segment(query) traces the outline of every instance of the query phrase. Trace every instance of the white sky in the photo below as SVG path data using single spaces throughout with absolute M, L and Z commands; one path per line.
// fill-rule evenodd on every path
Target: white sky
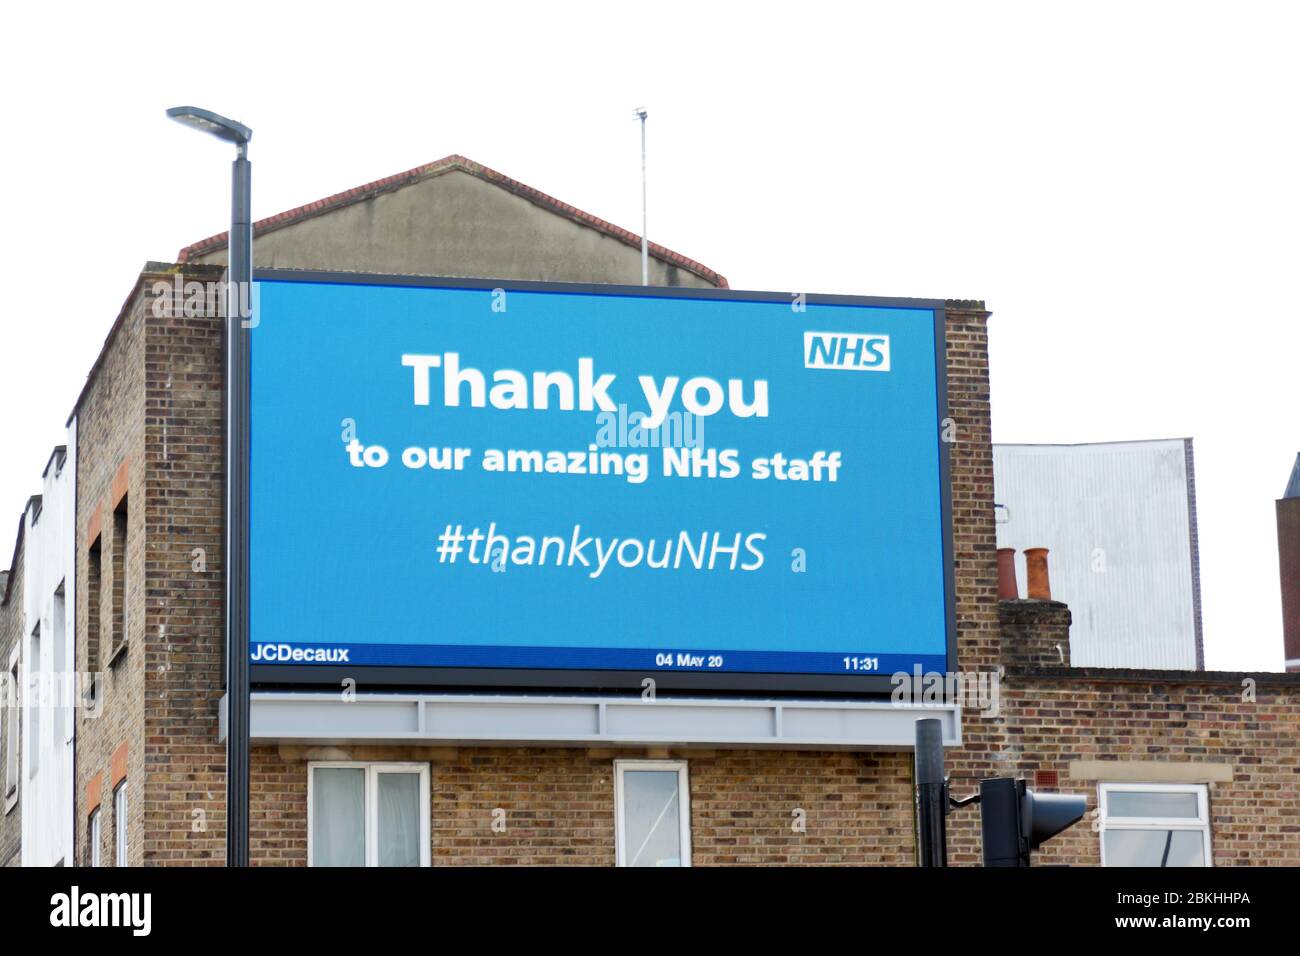
M 736 288 L 985 299 L 990 309 L 995 441 L 1062 442 L 1191 436 L 1195 439 L 1207 665 L 1217 669 L 1281 669 L 1282 651 L 1274 506 L 1300 446 L 1296 274 L 1300 197 L 1298 8 L 1262 3 L 561 4 L 393 4 L 373 0 L 350 4 L 5 4 L 0 19 L 4 208 L 0 250 L 9 307 L 0 336 L 0 564 L 8 564 L 13 528 L 140 265 L 227 227 L 230 148 L 165 120 L 165 107 L 194 103 L 253 126 L 254 215 L 259 218 L 457 151 L 635 232 L 640 218 L 638 134 L 632 108 L 650 109 L 650 237 L 723 272 Z

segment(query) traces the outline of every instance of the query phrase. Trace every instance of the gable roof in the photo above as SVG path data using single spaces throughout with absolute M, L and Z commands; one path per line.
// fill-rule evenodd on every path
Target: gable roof
M 1300 498 L 1300 454 L 1297 454 L 1297 458 L 1287 485 L 1283 498 Z
M 545 210 L 592 229 L 639 250 L 641 243 L 640 235 L 617 226 L 465 157 L 454 154 L 431 163 L 335 194 L 255 222 L 253 227 L 255 236 L 325 214 L 345 206 L 370 199 L 454 170 L 462 171 L 520 197 Z M 696 275 L 718 288 L 730 288 L 725 277 L 701 263 L 651 241 L 648 245 L 649 255 Z M 177 255 L 177 262 L 185 263 L 226 246 L 229 232 L 222 232 L 182 248 Z

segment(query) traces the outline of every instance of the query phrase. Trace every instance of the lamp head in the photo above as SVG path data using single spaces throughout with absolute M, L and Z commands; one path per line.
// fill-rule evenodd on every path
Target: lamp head
M 251 140 L 252 130 L 242 124 L 210 111 L 190 106 L 170 107 L 166 112 L 168 117 L 183 124 L 210 134 L 226 141 L 241 145 L 247 144 Z

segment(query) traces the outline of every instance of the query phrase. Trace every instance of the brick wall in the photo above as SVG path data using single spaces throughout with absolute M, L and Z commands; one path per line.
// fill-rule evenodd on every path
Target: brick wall
M 110 866 L 114 858 L 114 755 L 120 768 L 124 751 L 130 838 L 128 861 L 134 866 L 143 862 L 140 839 L 144 800 L 145 643 L 148 625 L 144 617 L 145 513 L 142 490 L 146 479 L 143 424 L 146 304 L 134 294 L 125 305 L 78 406 L 78 458 L 76 504 L 76 662 L 79 673 L 99 673 L 96 707 L 79 709 L 76 716 L 75 839 L 77 861 L 89 863 L 87 790 L 98 787 L 102 790 L 101 859 Z M 101 592 L 94 601 L 89 596 L 91 546 L 98 538 Z M 125 555 L 118 554 L 122 538 L 115 530 L 114 512 L 125 499 L 127 506 L 126 534 L 132 544 Z M 87 639 L 92 611 L 97 615 L 98 652 L 92 657 Z M 115 594 L 127 603 L 128 634 L 123 642 L 121 605 L 108 597 Z M 128 583 L 124 592 L 119 575 L 123 570 Z
M 1005 667 L 1068 667 L 1070 663 L 1070 646 L 1069 642 L 1071 614 L 1067 606 L 1061 602 L 1032 600 L 1002 600 L 998 605 L 1000 628 L 1000 660 Z
M 952 425 L 950 451 L 955 580 L 959 659 L 964 670 L 987 671 L 999 664 L 999 625 L 997 602 L 996 536 L 993 507 L 993 475 L 987 347 L 987 312 L 981 303 L 949 303 L 947 309 L 948 405 Z
M 223 688 L 223 498 L 224 494 L 223 323 L 212 283 L 221 278 L 219 268 L 189 267 L 185 280 L 203 284 L 203 309 L 149 309 L 144 380 L 144 450 L 148 476 L 146 492 L 149 590 L 145 730 L 145 764 L 148 777 L 142 859 L 151 864 L 219 864 L 224 861 L 225 747 L 218 739 L 218 710 Z M 172 277 L 166 274 L 147 282 L 150 303 L 156 298 L 154 283 L 161 281 L 170 290 Z M 169 291 L 164 291 L 164 304 L 176 305 Z
M 1272 675 L 1216 675 L 1202 683 L 1188 672 L 1162 682 L 1156 675 L 1132 675 L 1120 678 L 1046 673 L 1012 677 L 1004 689 L 1007 741 L 1018 773 L 1032 780 L 1035 769 L 1057 770 L 1060 775 L 1059 791 L 1085 795 L 1089 811 L 1085 821 L 1043 847 L 1035 859 L 1042 864 L 1098 865 L 1100 838 L 1094 827 L 1099 781 L 1159 780 L 1170 764 L 1186 772 L 1182 782 L 1204 782 L 1208 785 L 1214 865 L 1300 865 L 1300 709 L 1296 705 L 1298 684 Z M 1072 774 L 1072 768 L 1093 760 L 1114 768 L 1113 772 Z M 1215 782 L 1206 770 L 1230 768 L 1231 780 Z M 962 859 L 977 860 L 977 849 L 964 845 Z M 1256 699 L 1250 700 L 1244 682 L 1252 683 Z
M 614 855 L 614 762 L 618 757 L 685 759 L 689 768 L 694 865 L 912 865 L 914 851 L 908 754 L 820 752 L 359 747 L 258 747 L 253 754 L 252 854 L 259 865 L 306 865 L 307 769 L 309 760 L 419 761 L 431 764 L 432 861 L 437 864 L 613 864 Z M 1001 687 L 1001 716 L 990 722 L 1000 728 L 947 755 L 955 796 L 968 795 L 985 775 L 1034 777 L 1036 770 L 1057 771 L 1060 792 L 1085 795 L 1089 815 L 1036 853 L 1036 865 L 1098 865 L 1101 839 L 1095 828 L 1098 782 L 1142 780 L 1144 767 L 1158 783 L 1173 765 L 1184 781 L 1208 783 L 1214 865 L 1300 865 L 1300 711 L 1295 704 L 1297 681 L 1276 675 L 1137 674 L 1008 669 Z M 950 863 L 979 865 L 978 809 L 955 810 L 949 820 Z M 505 810 L 506 832 L 492 832 L 493 810 Z M 1097 761 L 1116 772 L 1074 772 Z M 793 829 L 794 811 L 803 810 L 804 832 Z M 1216 780 L 1224 766 L 1232 779 Z
M 702 750 L 374 747 L 256 747 L 252 755 L 251 856 L 258 865 L 305 865 L 307 860 L 307 774 L 311 760 L 416 761 L 430 764 L 432 864 L 614 865 L 615 860 L 614 775 L 615 759 L 672 758 L 689 762 L 693 865 L 910 865 L 914 859 L 910 801 L 911 755 L 894 753 L 798 752 Z M 496 810 L 503 811 L 504 832 L 492 829 Z
M 965 674 L 994 674 L 1002 667 L 997 589 L 997 575 L 987 323 L 989 314 L 978 302 L 961 309 L 953 302 L 947 307 L 948 403 L 955 430 L 950 456 L 959 667 Z M 949 756 L 948 770 L 955 774 L 1000 775 L 998 727 L 996 720 L 982 721 L 970 710 L 963 713 L 963 751 Z M 979 815 L 967 813 L 951 816 L 948 830 L 950 847 L 979 846 Z
M 956 797 L 972 793 L 983 776 L 1020 776 L 1033 783 L 1036 771 L 1056 771 L 1060 785 L 1049 791 L 1078 794 L 1088 799 L 1086 819 L 1044 846 L 1035 856 L 1036 864 L 1099 865 L 1101 839 L 1097 827 L 1098 786 L 1101 782 L 1205 783 L 1209 797 L 1214 865 L 1298 865 L 1300 854 L 1300 675 L 1105 670 L 1060 666 L 1054 648 L 1068 637 L 1069 610 L 1057 602 L 1005 601 L 998 607 L 1005 623 L 998 715 L 964 714 L 965 746 L 947 754 Z M 956 810 L 949 826 L 950 862 L 977 865 L 981 858 L 977 810 Z

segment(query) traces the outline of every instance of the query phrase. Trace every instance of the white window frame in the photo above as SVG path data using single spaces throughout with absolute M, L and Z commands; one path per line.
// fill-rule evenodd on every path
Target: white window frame
M 307 826 L 308 866 L 314 866 L 314 827 L 313 823 L 314 791 L 314 774 L 316 769 L 361 769 L 366 771 L 363 806 L 365 821 L 365 867 L 378 867 L 378 807 L 376 798 L 379 775 L 383 773 L 418 773 L 420 781 L 420 867 L 431 867 L 431 814 L 430 765 L 426 762 L 312 761 L 308 763 Z
M 101 845 L 102 837 L 101 822 L 102 804 L 90 814 L 88 833 L 90 845 L 90 859 L 89 866 L 98 867 L 102 866 L 101 859 Z
M 1201 832 L 1203 836 L 1203 854 L 1204 866 L 1213 867 L 1211 828 L 1208 803 L 1208 786 L 1204 784 L 1110 783 L 1103 782 L 1098 784 L 1099 834 L 1102 867 L 1107 866 L 1105 836 L 1108 830 L 1118 831 L 1129 830 L 1175 830 Z M 1197 796 L 1197 817 L 1122 817 L 1109 815 L 1107 795 L 1118 792 L 1169 793 L 1191 793 Z
M 114 815 L 115 866 L 122 867 L 129 866 L 129 838 L 128 833 L 129 825 L 127 780 L 123 779 L 113 791 Z
M 618 759 L 615 763 L 616 866 L 627 867 L 627 842 L 625 824 L 624 774 L 628 771 L 657 771 L 662 772 L 676 770 L 678 777 L 678 811 L 680 831 L 679 836 L 681 865 L 689 868 L 692 864 L 691 821 L 688 760 L 652 760 Z

